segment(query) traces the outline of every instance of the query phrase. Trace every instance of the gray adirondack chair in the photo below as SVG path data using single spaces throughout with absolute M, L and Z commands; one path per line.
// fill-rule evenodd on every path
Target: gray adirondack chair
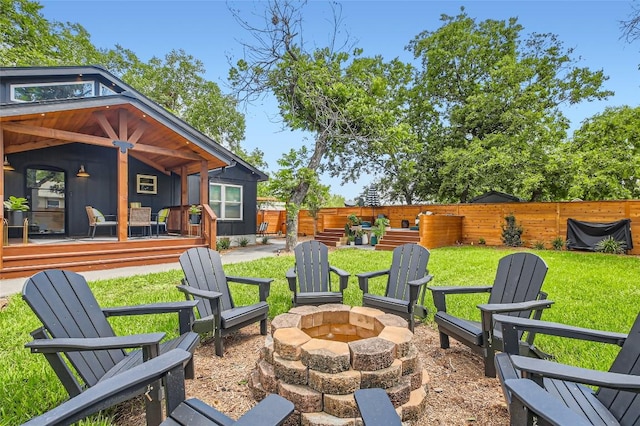
M 449 336 L 468 346 L 484 357 L 485 376 L 495 377 L 494 355 L 496 351 L 502 351 L 502 339 L 500 330 L 493 321 L 493 315 L 499 313 L 528 318 L 532 315 L 538 320 L 542 314 L 543 309 L 548 308 L 553 304 L 541 290 L 548 269 L 545 262 L 539 257 L 532 253 L 521 252 L 505 256 L 499 262 L 493 286 L 466 286 L 459 287 L 438 286 L 428 287 L 432 292 L 433 300 L 437 310 L 434 319 L 438 326 L 441 348 L 445 349 L 449 348 Z M 467 294 L 490 292 L 488 303 L 478 305 L 481 315 L 481 322 L 458 317 L 447 312 L 446 295 Z M 533 353 L 533 341 L 535 334 L 531 332 L 521 346 L 522 353 Z
M 342 303 L 344 290 L 348 283 L 349 273 L 343 270 L 330 265 L 328 258 L 328 249 L 326 245 L 313 239 L 299 244 L 294 248 L 295 258 L 295 266 L 286 271 L 286 276 L 290 289 L 293 293 L 293 305 L 315 305 L 331 303 Z M 339 276 L 339 291 L 332 291 L 331 280 L 331 271 Z
M 23 426 L 37 426 L 68 425 L 109 407 L 131 398 L 132 391 L 139 387 L 153 386 L 160 381 L 164 382 L 167 420 L 158 419 L 157 423 L 148 423 L 148 426 L 154 426 L 158 424 L 169 426 L 186 425 L 217 426 L 238 425 L 275 426 L 283 424 L 294 409 L 294 404 L 275 394 L 270 394 L 256 406 L 245 414 L 236 422 L 224 414 L 195 398 L 185 400 L 184 370 L 181 368 L 184 361 L 191 358 L 191 354 L 180 349 L 175 349 L 133 368 L 125 375 L 113 377 L 98 384 L 91 389 L 48 412 L 29 421 Z
M 363 293 L 363 306 L 377 308 L 389 313 L 395 314 L 407 319 L 410 330 L 414 331 L 415 317 L 423 319 L 427 317 L 427 310 L 424 306 L 424 298 L 427 284 L 434 277 L 428 273 L 428 264 L 430 253 L 427 249 L 417 244 L 410 243 L 396 247 L 393 251 L 391 268 L 383 270 L 357 274 L 360 288 Z M 369 280 L 381 276 L 387 276 L 386 289 L 384 295 L 377 295 L 369 292 Z
M 262 335 L 267 335 L 267 319 L 269 307 L 266 301 L 269 295 L 271 279 L 245 277 L 227 276 L 223 270 L 221 258 L 218 252 L 208 248 L 199 247 L 189 249 L 180 256 L 179 261 L 185 276 L 183 284 L 177 287 L 188 299 L 193 299 L 198 302 L 196 308 L 199 317 L 193 322 L 193 331 L 200 333 L 212 332 L 214 336 L 216 355 L 223 356 L 224 351 L 223 342 L 223 336 L 260 320 L 260 331 Z M 256 285 L 259 287 L 259 302 L 246 306 L 235 306 L 229 287 L 228 282 Z
M 46 270 L 36 274 L 27 280 L 23 288 L 22 297 L 44 325 L 30 334 L 36 339 L 24 345 L 34 353 L 43 353 L 71 397 L 75 396 L 108 378 L 127 373 L 130 369 L 146 360 L 178 347 L 193 354 L 199 340 L 199 335 L 190 331 L 193 314 L 194 302 L 177 302 L 106 308 L 100 308 L 84 277 L 74 272 L 62 270 Z M 117 337 L 107 320 L 107 316 L 170 313 L 178 313 L 180 324 L 180 336 L 165 342 L 159 343 L 166 335 L 162 332 Z M 184 366 L 188 378 L 194 378 L 193 360 L 189 359 Z M 161 415 L 161 408 L 158 402 L 153 408 L 148 408 L 147 415 Z M 130 348 L 141 348 L 131 352 L 124 351 Z M 146 390 L 140 387 L 138 395 Z
M 496 355 L 495 362 L 504 393 L 512 415 L 522 415 L 522 404 L 533 412 L 526 414 L 532 416 L 539 415 L 534 395 L 526 397 L 526 393 L 514 393 L 512 388 L 506 383 L 522 377 L 533 380 L 537 386 L 545 392 L 546 396 L 536 392 L 545 401 L 554 400 L 559 402 L 574 413 L 576 419 L 586 419 L 588 424 L 601 425 L 640 425 L 640 315 L 638 315 L 628 334 L 576 327 L 557 323 L 500 315 L 496 315 L 496 321 L 500 321 L 504 342 L 504 353 Z M 519 333 L 524 331 L 622 346 L 607 373 L 519 355 Z M 530 384 L 519 384 L 515 386 L 531 387 Z M 599 387 L 595 390 L 584 385 Z

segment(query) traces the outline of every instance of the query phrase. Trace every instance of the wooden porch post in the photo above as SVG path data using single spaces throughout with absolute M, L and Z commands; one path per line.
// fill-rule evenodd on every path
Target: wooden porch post
M 201 161 L 200 180 L 200 204 L 204 205 L 209 203 L 209 196 L 208 165 L 207 161 Z
M 184 208 L 188 203 L 188 187 L 187 170 L 185 166 L 182 166 L 180 175 L 181 179 L 181 219 L 180 223 L 181 229 L 181 234 L 184 234 L 188 232 L 188 214 L 186 214 Z
M 118 220 L 117 233 L 118 241 L 127 241 L 128 235 L 128 150 L 121 147 L 118 151 L 117 166 L 117 174 L 118 178 L 117 187 L 117 222 Z M 121 141 L 127 141 L 128 137 L 128 128 L 126 110 L 119 110 L 119 137 Z
M 0 271 L 3 267 L 3 259 L 4 237 L 4 233 L 9 230 L 5 230 L 4 225 L 4 208 L 2 208 L 0 212 L 0 236 L 2 234 L 3 242 L 0 246 Z M 0 176 L 0 200 L 4 202 L 4 183 L 5 179 L 4 177 L 5 173 L 4 168 Z M 4 160 L 4 145 L 3 132 L 0 127 L 0 159 Z

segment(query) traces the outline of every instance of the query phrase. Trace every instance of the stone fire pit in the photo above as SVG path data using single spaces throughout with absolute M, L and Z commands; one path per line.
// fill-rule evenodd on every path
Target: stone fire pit
M 271 334 L 267 338 L 259 360 L 250 376 L 249 385 L 255 398 L 260 401 L 269 393 L 276 393 L 293 402 L 296 409 L 289 424 L 316 425 L 350 425 L 361 424 L 360 416 L 353 393 L 359 388 L 384 388 L 403 421 L 417 420 L 426 410 L 427 374 L 422 369 L 417 350 L 412 343 L 413 335 L 404 319 L 376 309 L 335 304 L 318 306 L 304 306 L 293 308 L 287 313 L 278 316 L 271 322 Z

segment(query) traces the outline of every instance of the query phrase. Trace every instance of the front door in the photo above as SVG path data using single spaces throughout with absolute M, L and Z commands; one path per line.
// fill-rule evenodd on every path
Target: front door
M 29 201 L 30 211 L 28 212 L 29 224 L 29 234 L 34 236 L 39 235 L 43 236 L 50 235 L 66 235 L 65 222 L 65 189 L 66 175 L 64 171 L 56 169 L 40 167 L 38 168 L 27 168 L 26 173 L 26 193 Z

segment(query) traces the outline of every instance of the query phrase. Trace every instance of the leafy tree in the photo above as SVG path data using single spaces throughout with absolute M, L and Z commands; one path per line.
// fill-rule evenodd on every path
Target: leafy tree
M 532 34 L 526 39 L 521 36 L 523 29 L 515 17 L 506 21 L 486 20 L 478 23 L 464 12 L 464 7 L 458 16 L 442 16 L 443 25 L 435 31 L 423 31 L 408 46 L 423 63 L 416 84 L 422 87 L 426 96 L 439 116 L 439 123 L 432 127 L 430 144 L 425 148 L 432 159 L 429 164 L 432 170 L 438 170 L 429 186 L 422 186 L 421 197 L 427 199 L 435 198 L 439 201 L 465 201 L 490 189 L 504 191 L 532 201 L 555 198 L 551 191 L 554 166 L 551 162 L 559 144 L 565 139 L 568 122 L 560 110 L 561 105 L 602 98 L 612 93 L 600 89 L 606 78 L 602 72 L 576 67 L 572 49 L 565 49 L 554 34 Z
M 134 58 L 124 65 L 125 71 L 121 78 L 144 94 L 233 152 L 243 156 L 248 156 L 242 149 L 240 143 L 244 137 L 245 123 L 244 117 L 237 109 L 237 101 L 229 95 L 223 94 L 216 83 L 206 80 L 203 76 L 206 71 L 202 62 L 181 49 L 169 51 L 163 59 L 152 57 L 148 63 L 142 63 Z M 253 152 L 259 157 L 258 151 Z
M 636 40 L 640 38 L 640 7 L 636 4 L 632 7 L 632 11 L 629 16 L 629 19 L 621 22 L 621 28 L 623 32 L 623 36 L 627 41 L 631 42 Z
M 299 174 L 328 172 L 331 176 L 339 176 L 345 181 L 355 180 L 367 160 L 372 144 L 387 141 L 385 98 L 389 84 L 387 78 L 397 69 L 397 64 L 384 62 L 381 57 L 365 58 L 359 48 L 347 53 L 345 48 L 336 49 L 334 45 L 307 50 L 303 40 L 301 6 L 289 1 L 271 1 L 266 9 L 263 29 L 250 24 L 239 10 L 232 11 L 238 23 L 254 37 L 254 44 L 244 44 L 245 56 L 230 69 L 230 81 L 241 98 L 250 101 L 271 92 L 277 100 L 284 125 L 292 129 L 310 132 L 314 139 L 304 163 L 298 163 Z M 292 191 L 287 191 L 287 204 L 300 207 L 310 189 L 311 179 L 297 179 Z M 286 249 L 290 250 L 297 241 L 297 213 L 292 207 L 287 220 L 288 232 Z M 339 22 L 339 14 L 334 11 L 335 22 Z M 283 160 L 290 163 L 288 154 Z M 292 169 L 287 174 L 296 175 Z
M 308 213 L 314 220 L 313 236 L 317 235 L 317 221 L 319 217 L 320 208 L 324 207 L 330 196 L 329 193 L 329 186 L 321 185 L 317 177 L 312 180 L 306 197 L 303 206 L 304 208 L 308 209 Z
M 43 7 L 40 3 L 27 0 L 0 0 L 0 66 L 32 66 L 55 65 L 103 64 L 108 51 L 96 48 L 91 42 L 89 33 L 79 24 L 69 23 L 49 22 L 40 12 Z
M 569 198 L 578 198 L 586 200 L 621 199 L 640 198 L 640 107 L 624 107 L 608 108 L 603 112 L 584 121 L 580 129 L 574 132 L 573 140 L 568 143 L 564 150 L 565 170 L 570 177 L 568 194 Z
M 268 192 L 280 201 L 284 202 L 287 215 L 286 224 L 287 228 L 286 241 L 286 246 L 294 248 L 297 242 L 298 214 L 307 194 L 298 202 L 293 201 L 293 194 L 297 193 L 302 185 L 309 188 L 318 184 L 318 174 L 304 165 L 308 163 L 310 154 L 304 145 L 297 151 L 292 149 L 278 160 L 278 163 L 281 168 L 273 174 L 267 184 Z

